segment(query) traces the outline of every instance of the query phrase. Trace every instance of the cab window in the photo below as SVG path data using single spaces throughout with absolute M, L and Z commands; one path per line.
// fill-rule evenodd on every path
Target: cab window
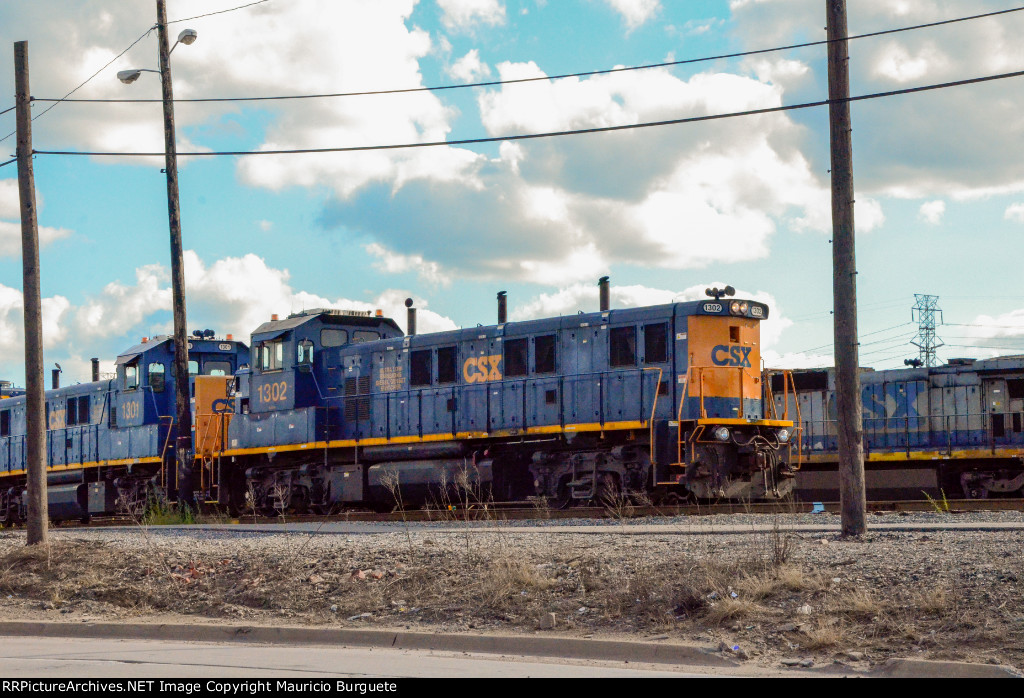
M 343 346 L 348 343 L 348 334 L 347 330 L 330 328 L 325 328 L 321 330 L 321 346 L 324 348 L 330 348 Z
M 263 371 L 277 371 L 283 369 L 284 360 L 284 343 L 281 341 L 263 343 L 261 350 L 262 355 L 261 360 L 261 367 Z
M 374 331 L 354 331 L 352 335 L 352 344 L 374 341 L 380 339 L 379 333 Z
M 138 371 L 138 366 L 135 364 L 130 364 L 125 366 L 124 390 L 133 390 L 137 388 L 139 384 Z
M 232 372 L 230 362 L 226 361 L 207 361 L 204 365 L 204 375 L 213 376 L 227 376 Z
M 302 340 L 297 347 L 297 363 L 300 365 L 313 365 L 313 356 L 314 346 L 312 341 L 308 340 Z
M 429 350 L 413 351 L 410 355 L 410 387 L 416 387 L 429 386 L 431 383 L 431 351 Z
M 160 393 L 164 391 L 166 383 L 165 366 L 161 363 L 152 363 L 148 365 L 149 384 L 154 393 Z
M 457 352 L 456 347 L 445 347 L 437 350 L 437 358 L 438 384 L 444 385 L 456 383 L 458 374 L 457 365 Z
M 191 376 L 199 375 L 199 365 L 198 361 L 194 360 L 189 360 L 188 365 L 188 374 Z

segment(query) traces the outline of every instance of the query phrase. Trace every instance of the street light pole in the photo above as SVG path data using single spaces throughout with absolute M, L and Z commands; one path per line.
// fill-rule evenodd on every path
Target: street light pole
M 185 291 L 181 229 L 175 129 L 169 43 L 167 29 L 166 0 L 157 0 L 157 23 L 159 47 L 159 67 L 161 76 L 165 143 L 165 165 L 170 233 L 174 346 L 174 373 L 176 389 L 176 410 L 177 438 L 175 446 L 176 476 L 179 506 L 193 505 L 192 476 L 193 457 L 192 444 L 192 422 L 189 383 Z

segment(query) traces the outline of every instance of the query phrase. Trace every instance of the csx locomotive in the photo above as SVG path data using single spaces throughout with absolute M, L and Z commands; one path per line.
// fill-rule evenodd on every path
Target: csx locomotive
M 251 351 L 238 341 L 194 338 L 191 345 L 195 464 L 191 483 L 198 500 L 229 508 L 327 512 L 344 505 L 385 506 L 423 502 L 459 482 L 500 501 L 543 497 L 561 506 L 643 491 L 656 498 L 774 498 L 791 492 L 796 464 L 793 421 L 776 410 L 761 372 L 759 326 L 770 310 L 762 303 L 724 298 L 716 289 L 708 300 L 610 311 L 604 284 L 600 312 L 521 322 L 506 322 L 503 294 L 499 294 L 499 324 L 416 336 L 414 307 L 409 310 L 409 336 L 381 313 L 310 310 L 265 323 L 252 332 Z M 67 518 L 138 509 L 152 496 L 174 496 L 174 379 L 168 371 L 174 350 L 172 338 L 157 338 L 118 356 L 116 378 L 47 392 L 51 516 Z M 24 397 L 0 401 L 0 521 L 25 518 Z
M 1024 355 L 981 360 L 953 359 L 941 366 L 861 372 L 866 487 L 872 499 L 931 496 L 982 498 L 993 496 L 1020 496 L 1024 490 Z M 778 407 L 800 415 L 800 445 L 804 463 L 797 479 L 798 494 L 804 499 L 836 499 L 837 440 L 834 369 L 793 371 L 794 392 L 774 394 Z

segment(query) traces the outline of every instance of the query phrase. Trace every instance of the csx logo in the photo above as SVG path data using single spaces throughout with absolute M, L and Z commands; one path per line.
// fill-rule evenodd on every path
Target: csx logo
M 717 366 L 745 367 L 751 367 L 750 356 L 752 349 L 751 347 L 731 346 L 720 345 L 715 347 L 712 352 L 712 362 Z
M 502 380 L 502 375 L 499 369 L 502 359 L 501 355 L 473 357 L 466 360 L 463 367 L 463 375 L 467 383 L 481 383 Z

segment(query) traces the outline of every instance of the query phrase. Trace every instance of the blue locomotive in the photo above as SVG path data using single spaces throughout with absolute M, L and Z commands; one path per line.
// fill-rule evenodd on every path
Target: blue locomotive
M 415 334 L 415 310 L 409 300 L 409 335 L 380 313 L 312 310 L 264 323 L 252 333 L 251 346 L 198 333 L 189 343 L 195 462 L 191 485 L 197 500 L 233 510 L 328 512 L 345 505 L 385 507 L 425 502 L 461 487 L 502 502 L 544 497 L 560 506 L 644 493 L 671 501 L 688 496 L 758 499 L 780 497 L 793 490 L 793 422 L 775 408 L 760 369 L 760 326 L 770 311 L 761 303 L 723 298 L 724 291 L 709 290 L 710 300 L 610 311 L 604 285 L 600 312 L 522 322 L 507 322 L 501 293 L 497 325 L 420 335 Z M 115 379 L 47 391 L 50 513 L 53 518 L 82 518 L 101 513 L 139 513 L 152 497 L 175 497 L 173 339 L 161 336 L 120 354 Z M 25 519 L 24 397 L 0 398 L 0 524 Z
M 1024 490 L 1024 356 L 1010 356 L 985 360 L 954 359 L 944 366 L 861 372 L 866 485 L 871 499 L 885 499 L 920 495 L 977 498 L 993 496 L 1020 496 Z M 803 498 L 828 499 L 837 495 L 837 443 L 834 369 L 793 371 L 792 376 L 795 392 L 784 396 L 779 390 L 774 397 L 779 409 L 787 407 L 802 426 L 799 443 L 804 459 L 797 481 L 797 491 Z
M 96 514 L 140 513 L 151 495 L 173 489 L 173 445 L 176 434 L 174 419 L 176 387 L 172 369 L 174 342 L 169 336 L 144 340 L 117 357 L 115 378 L 100 381 L 98 360 L 93 361 L 93 382 L 48 390 L 45 395 L 48 463 L 47 473 L 49 512 L 52 519 L 84 519 Z M 26 518 L 25 403 L 24 390 L 5 390 L 0 401 L 0 524 L 16 523 Z M 189 339 L 189 391 L 203 377 L 230 377 L 249 360 L 247 345 L 230 339 L 215 339 L 209 330 Z M 199 480 L 210 478 L 200 467 Z
M 393 320 L 365 313 L 315 309 L 263 324 L 252 335 L 253 365 L 236 376 L 233 414 L 223 416 L 224 448 L 214 456 L 230 477 L 224 496 L 234 509 L 246 505 L 270 512 L 288 509 L 323 511 L 351 503 L 394 505 L 396 485 L 403 503 L 422 501 L 460 481 L 502 502 L 541 497 L 563 505 L 643 492 L 670 499 L 685 497 L 774 498 L 791 491 L 793 470 L 789 442 L 794 426 L 765 399 L 760 363 L 759 324 L 770 312 L 763 303 L 725 299 L 720 291 L 710 300 L 610 311 L 605 300 L 599 312 L 513 323 L 504 317 L 504 295 L 499 296 L 499 324 L 416 336 L 415 309 L 410 308 L 410 335 L 405 337 Z

